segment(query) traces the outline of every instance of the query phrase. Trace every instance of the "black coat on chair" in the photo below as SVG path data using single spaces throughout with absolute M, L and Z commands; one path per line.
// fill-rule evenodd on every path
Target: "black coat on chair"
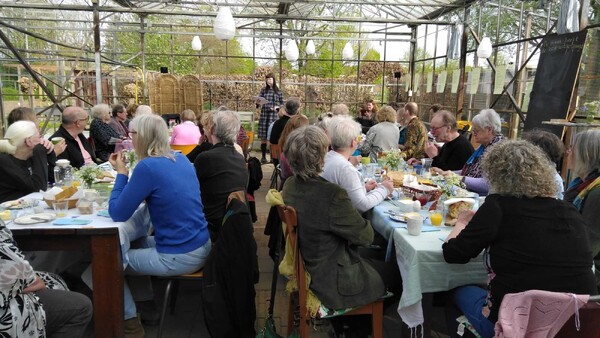
M 253 227 L 249 212 L 245 203 L 233 198 L 229 204 L 224 218 L 218 241 L 214 245 L 204 268 L 204 275 L 202 291 L 204 317 L 210 336 L 214 338 L 228 337 L 235 338 L 254 338 L 256 334 L 254 326 L 256 318 L 255 298 L 256 294 L 254 284 L 258 282 L 259 277 L 256 241 L 253 236 Z

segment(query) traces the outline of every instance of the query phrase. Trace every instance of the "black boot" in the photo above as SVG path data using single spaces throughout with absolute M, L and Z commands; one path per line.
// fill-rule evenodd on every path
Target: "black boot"
M 261 154 L 262 152 L 261 164 L 265 164 L 269 162 L 267 160 L 266 157 L 267 144 L 265 143 L 261 143 Z

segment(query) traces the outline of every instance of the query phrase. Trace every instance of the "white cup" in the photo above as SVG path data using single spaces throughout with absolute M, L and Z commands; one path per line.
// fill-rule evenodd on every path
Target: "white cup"
M 407 218 L 407 226 L 408 234 L 411 235 L 416 236 L 420 235 L 422 226 L 423 224 L 423 219 L 421 215 L 415 215 L 417 214 L 413 215 L 409 215 Z

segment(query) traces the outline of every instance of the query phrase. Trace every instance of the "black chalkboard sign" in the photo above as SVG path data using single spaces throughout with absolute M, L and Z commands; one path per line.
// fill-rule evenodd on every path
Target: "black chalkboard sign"
M 542 121 L 548 121 L 552 119 L 566 119 L 570 103 L 574 90 L 574 86 L 579 70 L 582 53 L 588 31 L 579 32 L 559 35 L 549 35 L 545 37 L 542 43 L 540 56 L 528 107 L 524 130 L 538 129 L 545 129 L 561 137 L 563 128 L 559 126 L 542 125 Z

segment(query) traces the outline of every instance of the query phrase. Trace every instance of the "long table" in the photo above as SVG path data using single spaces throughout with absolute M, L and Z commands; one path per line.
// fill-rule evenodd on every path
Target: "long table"
M 12 222 L 8 225 L 21 250 L 46 250 L 50 251 L 63 250 L 79 250 L 91 252 L 92 258 L 93 290 L 94 332 L 95 337 L 123 337 L 123 329 L 124 308 L 123 301 L 123 284 L 124 280 L 119 231 L 119 223 L 114 222 L 109 218 L 93 215 L 79 215 L 78 209 L 70 209 L 67 217 L 74 217 L 93 220 L 90 224 L 83 226 L 54 226 L 51 222 L 28 225 L 19 225 Z M 33 194 L 26 197 L 42 197 Z
M 388 240 L 392 239 L 396 254 L 397 263 L 402 277 L 403 289 L 398 308 L 398 312 L 403 321 L 411 328 L 424 323 L 424 319 L 422 302 L 423 294 L 450 290 L 459 286 L 471 284 L 486 284 L 487 274 L 481 255 L 467 264 L 447 264 L 443 258 L 442 247 L 443 241 L 451 231 L 451 227 L 440 226 L 439 231 L 429 232 L 423 232 L 418 236 L 412 236 L 408 234 L 405 224 L 393 221 L 386 212 L 387 210 L 399 211 L 398 207 L 391 201 L 385 201 L 373 209 L 371 223 L 375 230 Z M 431 225 L 427 219 L 423 225 Z

